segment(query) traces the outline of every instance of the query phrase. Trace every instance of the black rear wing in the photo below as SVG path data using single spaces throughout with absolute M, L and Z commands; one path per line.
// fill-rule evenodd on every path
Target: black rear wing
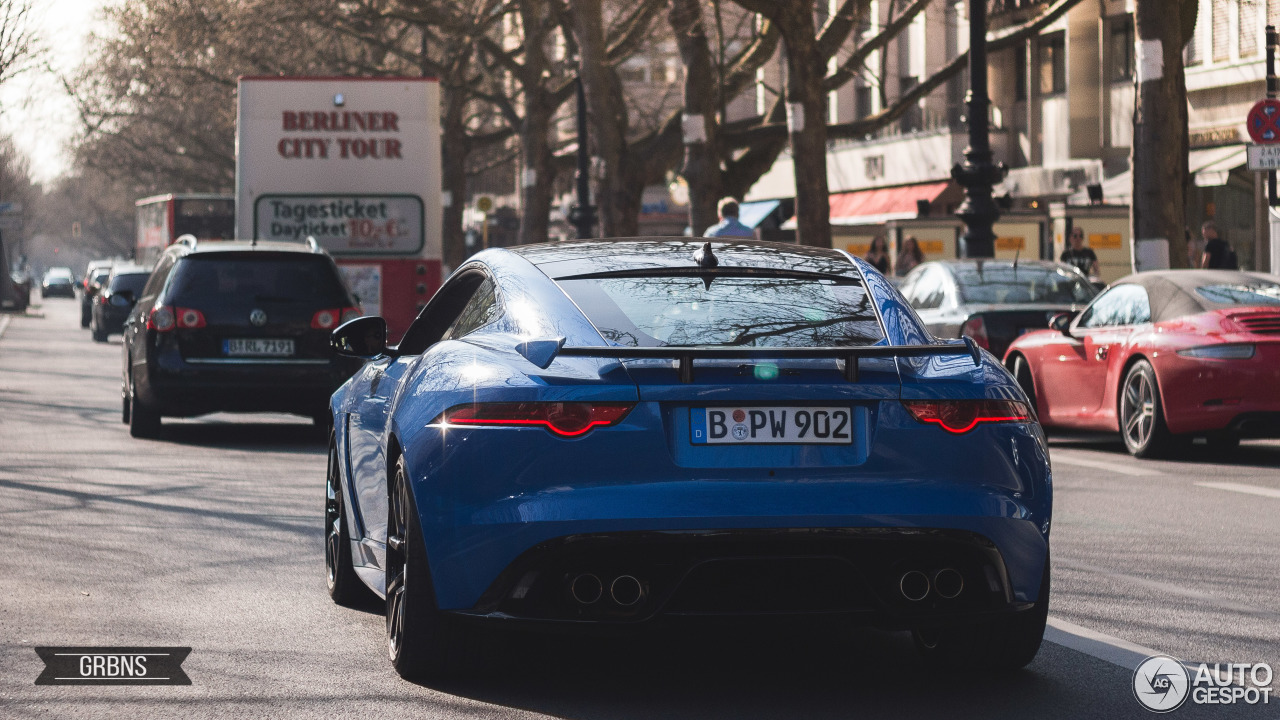
M 827 358 L 843 360 L 845 379 L 850 382 L 858 382 L 858 359 L 866 357 L 917 357 L 955 355 L 970 355 L 975 365 L 981 365 L 981 349 L 970 337 L 963 337 L 963 344 L 949 344 L 841 347 L 746 347 L 724 346 L 700 347 L 634 347 L 612 346 L 590 347 L 560 347 L 555 355 L 583 357 L 604 357 L 650 359 L 671 359 L 677 361 L 680 380 L 684 383 L 693 382 L 693 361 L 703 359 L 764 358 L 769 359 L 822 359 Z

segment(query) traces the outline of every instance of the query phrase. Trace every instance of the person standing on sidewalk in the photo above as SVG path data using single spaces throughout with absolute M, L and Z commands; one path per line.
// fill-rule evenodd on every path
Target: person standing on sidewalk
M 1070 246 L 1060 255 L 1060 262 L 1072 265 L 1078 269 L 1091 280 L 1097 279 L 1100 275 L 1100 267 L 1096 254 L 1092 249 L 1085 246 L 1085 238 L 1083 229 L 1079 227 L 1074 227 L 1071 232 L 1069 238 Z
M 1198 267 L 1210 269 L 1238 269 L 1238 261 L 1234 251 L 1226 241 L 1220 238 L 1218 227 L 1214 221 L 1210 220 L 1202 224 L 1201 234 L 1205 241 L 1203 254 Z
M 725 237 L 754 238 L 754 231 L 738 221 L 739 209 L 739 203 L 732 198 L 725 198 L 720 201 L 718 208 L 721 221 L 706 230 L 703 237 Z

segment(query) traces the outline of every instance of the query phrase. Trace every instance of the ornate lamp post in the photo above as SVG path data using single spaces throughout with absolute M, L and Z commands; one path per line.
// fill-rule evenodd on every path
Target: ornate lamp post
M 970 89 L 967 97 L 969 136 L 969 144 L 964 152 L 965 160 L 952 168 L 953 179 L 966 189 L 966 198 L 955 214 L 964 221 L 966 228 L 961 241 L 963 257 L 982 258 L 993 258 L 995 235 L 992 227 L 1001 214 L 992 197 L 992 186 L 1004 179 L 1006 169 L 1003 163 L 993 164 L 989 138 L 988 110 L 990 103 L 988 92 L 986 40 L 986 0 L 968 0 L 970 29 L 969 56 Z

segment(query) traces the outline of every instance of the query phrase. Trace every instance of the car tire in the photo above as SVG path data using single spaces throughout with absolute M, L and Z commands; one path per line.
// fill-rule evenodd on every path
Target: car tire
M 1137 458 L 1153 458 L 1168 454 L 1177 444 L 1167 429 L 1157 380 L 1152 366 L 1145 360 L 1140 360 L 1131 366 L 1120 386 L 1118 402 L 1118 414 L 1121 435 L 1128 451 Z
M 1033 608 L 993 620 L 965 626 L 913 631 L 913 639 L 919 652 L 929 664 L 953 670 L 968 671 L 1013 671 L 1026 666 L 1035 658 L 1042 643 L 1047 620 L 1051 582 L 1050 560 L 1046 553 L 1039 596 Z
M 327 588 L 332 600 L 337 604 L 348 607 L 362 606 L 373 601 L 373 594 L 355 573 L 352 560 L 350 538 L 345 512 L 345 497 L 342 491 L 335 436 L 330 432 L 329 453 L 326 487 L 325 522 L 326 544 L 325 548 L 326 578 Z
M 90 324 L 91 315 L 91 311 L 88 310 L 82 307 L 80 323 L 80 328 L 88 328 Z
M 1033 377 L 1028 363 L 1023 355 L 1020 354 L 1015 356 L 1012 372 L 1019 386 L 1027 396 L 1033 410 L 1038 414 L 1039 410 L 1037 403 Z
M 129 405 L 128 410 L 130 435 L 135 438 L 154 439 L 160 435 L 161 425 L 161 416 L 157 411 L 149 407 L 139 399 L 131 381 L 128 399 Z
M 131 416 L 130 411 L 130 399 L 127 392 L 122 392 L 122 408 L 121 419 L 122 423 L 127 425 L 130 424 L 130 420 Z
M 434 680 L 462 670 L 466 663 L 467 639 L 461 623 L 437 610 L 424 542 L 403 456 L 397 460 L 394 474 L 388 485 L 388 539 L 386 551 L 386 621 L 388 653 L 394 668 L 405 679 L 417 681 Z

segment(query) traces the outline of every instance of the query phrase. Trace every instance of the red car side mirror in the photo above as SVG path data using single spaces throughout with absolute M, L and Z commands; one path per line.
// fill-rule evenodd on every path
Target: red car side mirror
M 1060 313 L 1053 316 L 1049 323 L 1050 328 L 1056 330 L 1066 337 L 1072 337 L 1070 330 L 1070 325 L 1074 316 L 1070 313 Z

